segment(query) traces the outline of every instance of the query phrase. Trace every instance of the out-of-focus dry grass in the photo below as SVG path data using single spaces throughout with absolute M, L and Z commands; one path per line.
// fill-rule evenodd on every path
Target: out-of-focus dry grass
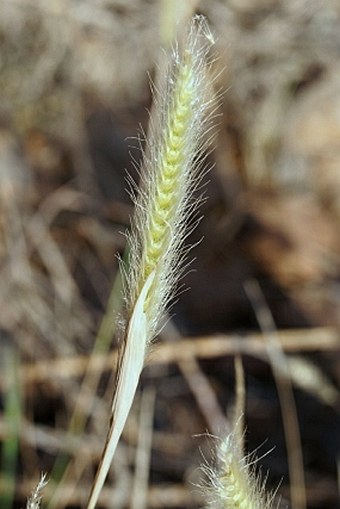
M 336 461 L 340 451 L 339 414 L 340 232 L 340 8 L 336 0 L 213 0 L 198 3 L 197 8 L 207 16 L 217 37 L 221 88 L 225 91 L 223 113 L 205 210 L 197 237 L 206 237 L 195 251 L 195 271 L 185 278 L 191 290 L 181 295 L 175 307 L 175 325 L 166 329 L 158 358 L 156 345 L 141 385 L 150 397 L 138 395 L 103 495 L 103 507 L 197 507 L 203 503 L 194 486 L 198 479 L 197 466 L 203 461 L 198 447 L 209 457 L 209 440 L 192 436 L 208 430 L 215 433 L 225 425 L 225 410 L 232 404 L 234 391 L 232 353 L 239 349 L 244 353 L 247 378 L 247 406 L 248 448 L 252 450 L 265 440 L 276 449 L 262 460 L 274 487 L 283 476 L 280 491 L 285 502 L 289 496 L 286 453 L 276 388 L 259 335 L 253 304 L 247 299 L 244 288 L 247 281 L 258 280 L 277 329 L 277 337 L 288 356 L 304 354 L 291 362 L 303 452 L 308 508 L 332 509 L 338 506 Z M 0 237 L 0 304 L 1 363 L 9 348 L 21 363 L 22 409 L 13 507 L 21 507 L 43 471 L 51 473 L 57 457 L 67 468 L 62 483 L 49 482 L 44 495 L 50 507 L 83 507 L 105 436 L 113 376 L 102 361 L 106 354 L 93 355 L 88 376 L 85 371 L 103 315 L 107 319 L 100 333 L 107 336 L 115 319 L 106 306 L 117 274 L 115 254 L 124 252 L 124 238 L 119 232 L 128 226 L 131 205 L 124 190 L 125 167 L 131 168 L 127 137 L 135 136 L 140 122 L 146 128 L 150 98 L 147 71 L 154 75 L 160 47 L 167 38 L 166 16 L 175 8 L 165 1 L 117 0 L 75 2 L 68 0 L 0 0 Z M 0 437 L 5 444 L 13 428 L 1 406 Z M 0 386 L 2 402 L 8 390 L 6 370 L 1 369 Z M 178 17 L 188 15 L 195 2 L 185 10 L 178 9 Z M 9 488 L 2 476 L 0 494 Z M 136 485 L 142 497 L 130 496 Z M 182 335 L 193 337 L 183 342 Z M 149 481 L 144 471 L 150 469 Z

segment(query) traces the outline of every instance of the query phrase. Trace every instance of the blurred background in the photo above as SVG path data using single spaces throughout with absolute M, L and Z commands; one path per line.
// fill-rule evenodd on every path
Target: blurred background
M 207 179 L 203 218 L 189 242 L 202 241 L 192 250 L 194 261 L 184 281 L 188 291 L 181 293 L 172 308 L 172 317 L 150 355 L 133 408 L 116 455 L 99 507 L 143 509 L 203 507 L 201 463 L 213 461 L 216 439 L 203 434 L 223 436 L 228 428 L 227 416 L 235 400 L 233 354 L 242 351 L 246 382 L 246 448 L 256 450 L 270 489 L 279 489 L 282 507 L 330 509 L 339 507 L 337 463 L 340 451 L 339 415 L 340 235 L 340 3 L 336 0 L 82 0 L 0 0 L 0 399 L 0 508 L 22 508 L 43 471 L 50 479 L 44 491 L 44 508 L 84 508 L 106 435 L 113 384 L 116 346 L 115 326 L 122 303 L 116 255 L 124 256 L 125 236 L 133 209 L 126 187 L 126 172 L 137 178 L 136 167 L 141 156 L 137 135 L 146 130 L 152 99 L 149 85 L 164 57 L 162 52 L 195 12 L 205 14 L 216 37 L 216 67 L 222 101 L 217 140 L 209 161 L 214 166 Z

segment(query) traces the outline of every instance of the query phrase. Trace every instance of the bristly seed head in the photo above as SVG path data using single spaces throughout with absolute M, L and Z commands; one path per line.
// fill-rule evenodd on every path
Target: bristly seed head
M 131 313 L 148 276 L 154 271 L 155 275 L 145 306 L 145 312 L 148 318 L 148 342 L 157 333 L 160 319 L 166 305 L 173 294 L 174 288 L 185 267 L 186 254 L 183 250 L 184 239 L 187 235 L 187 222 L 195 210 L 198 200 L 192 196 L 200 183 L 204 167 L 204 154 L 212 137 L 207 135 L 213 127 L 216 110 L 216 100 L 212 88 L 211 67 L 208 56 L 213 39 L 204 18 L 198 15 L 191 22 L 182 51 L 177 44 L 169 57 L 166 89 L 155 92 L 155 107 L 141 171 L 141 189 L 136 200 L 136 210 L 128 240 L 130 253 L 128 275 L 125 285 L 128 312 Z
M 258 473 L 255 470 L 256 459 L 253 454 L 245 456 L 239 441 L 240 437 L 237 432 L 231 432 L 225 439 L 221 441 L 217 450 L 217 466 L 213 468 L 206 465 L 203 468 L 208 478 L 208 483 L 203 489 L 212 507 L 219 509 L 271 509 L 275 494 L 266 493 L 265 488 L 265 481 L 261 480 Z
M 40 508 L 41 498 L 41 492 L 46 485 L 47 484 L 46 477 L 45 475 L 42 475 L 38 484 L 33 491 L 31 495 L 28 499 L 27 502 L 26 509 L 38 509 Z

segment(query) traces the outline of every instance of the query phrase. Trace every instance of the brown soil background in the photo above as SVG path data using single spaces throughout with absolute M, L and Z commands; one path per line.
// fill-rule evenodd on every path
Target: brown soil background
M 83 508 L 104 442 L 112 393 L 115 319 L 109 296 L 119 302 L 119 288 L 111 293 L 117 274 L 116 253 L 123 254 L 125 241 L 120 232 L 128 227 L 133 208 L 125 189 L 126 170 L 135 175 L 131 159 L 140 157 L 135 139 L 140 125 L 146 130 L 151 99 L 148 73 L 153 77 L 174 13 L 180 27 L 192 10 L 205 14 L 216 37 L 217 66 L 221 69 L 218 86 L 224 91 L 221 120 L 206 193 L 208 198 L 202 208 L 204 217 L 190 241 L 202 240 L 193 252 L 193 270 L 184 278 L 189 290 L 180 295 L 173 308 L 173 318 L 154 347 L 105 488 L 100 508 L 194 508 L 203 506 L 200 465 L 210 459 L 217 440 L 201 434 L 225 434 L 225 417 L 234 403 L 233 355 L 240 349 L 243 353 L 247 394 L 247 449 L 262 455 L 274 447 L 260 462 L 264 473 L 268 471 L 268 488 L 279 487 L 282 507 L 290 506 L 288 455 L 282 421 L 282 410 L 273 372 L 281 367 L 269 363 L 265 346 L 272 337 L 288 354 L 301 438 L 308 508 L 331 509 L 339 506 L 337 463 L 340 452 L 339 414 L 340 238 L 340 8 L 337 0 L 217 0 L 181 3 L 151 0 L 50 0 L 0 0 L 0 283 L 0 383 L 1 495 L 2 507 L 21 508 L 43 470 L 51 477 L 43 497 L 47 507 Z M 99 330 L 99 338 L 109 338 L 110 354 L 92 351 Z M 9 394 L 19 400 L 20 414 L 12 417 L 8 409 Z M 14 448 L 12 468 L 5 453 L 11 440 Z M 293 408 L 284 411 L 288 420 L 295 418 Z M 14 489 L 13 502 L 4 501 Z

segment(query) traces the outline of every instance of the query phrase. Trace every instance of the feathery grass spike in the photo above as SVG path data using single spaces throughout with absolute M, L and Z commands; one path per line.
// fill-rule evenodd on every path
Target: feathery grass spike
M 176 284 L 185 266 L 184 240 L 188 233 L 186 223 L 196 209 L 199 199 L 194 199 L 193 194 L 200 184 L 204 166 L 204 154 L 210 143 L 216 104 L 211 85 L 208 57 L 209 49 L 213 41 L 205 19 L 196 15 L 189 25 L 184 44 L 176 44 L 170 56 L 164 90 L 155 91 L 155 107 L 141 171 L 141 184 L 135 203 L 135 214 L 132 224 L 132 231 L 127 237 L 130 254 L 128 268 L 124 268 L 126 300 L 128 321 L 120 353 L 110 426 L 101 460 L 90 495 L 87 508 L 94 509 L 112 461 L 113 456 L 131 406 L 143 366 L 147 346 L 159 330 L 161 318 L 167 304 L 173 295 Z
M 206 473 L 209 481 L 204 492 L 210 499 L 210 505 L 222 509 L 270 509 L 275 495 L 266 492 L 265 485 L 255 468 L 256 458 L 254 454 L 244 455 L 244 437 L 245 385 L 244 372 L 241 357 L 236 357 L 235 362 L 236 384 L 236 398 L 235 413 L 232 423 L 232 429 L 220 443 L 217 449 L 217 467 L 213 468 L 206 464 L 203 469 Z
M 40 480 L 38 484 L 27 501 L 26 509 L 38 509 L 40 508 L 41 500 L 41 493 L 43 489 L 46 485 L 47 484 L 46 477 L 45 475 L 42 475 Z
M 131 277 L 127 284 L 127 296 L 128 306 L 131 310 L 149 274 L 155 269 L 155 277 L 145 310 L 148 320 L 148 335 L 150 340 L 155 334 L 164 308 L 172 294 L 174 287 L 183 266 L 183 242 L 185 235 L 185 223 L 195 207 L 193 192 L 199 185 L 201 174 L 199 160 L 209 141 L 208 133 L 213 123 L 215 100 L 208 77 L 207 58 L 212 39 L 204 18 L 196 16 L 191 23 L 184 48 L 180 51 L 177 45 L 174 49 L 169 65 L 166 89 L 155 94 L 155 114 L 150 127 L 150 131 L 141 179 L 142 190 L 136 201 L 136 211 L 132 232 L 129 236 Z
M 244 455 L 239 439 L 239 434 L 231 432 L 225 439 L 221 441 L 217 454 L 219 465 L 216 470 L 207 467 L 207 472 L 210 479 L 210 487 L 211 505 L 221 509 L 270 509 L 274 496 L 271 494 L 266 493 L 264 484 L 255 471 L 254 462 L 255 460 L 253 455 Z

